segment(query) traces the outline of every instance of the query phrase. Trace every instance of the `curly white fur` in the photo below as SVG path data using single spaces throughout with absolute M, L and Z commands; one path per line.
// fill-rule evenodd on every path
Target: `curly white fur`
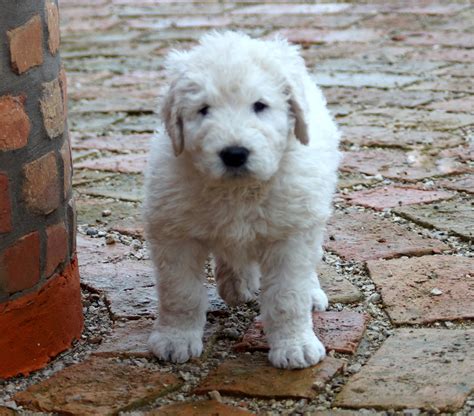
M 170 86 L 165 98 L 162 111 L 166 132 L 159 132 L 151 152 L 147 175 L 145 213 L 147 236 L 155 266 L 160 304 L 157 323 L 149 339 L 150 348 L 159 358 L 182 362 L 201 354 L 207 299 L 203 283 L 203 266 L 210 251 L 216 258 L 218 291 L 230 305 L 254 298 L 260 284 L 262 317 L 270 348 L 269 360 L 277 367 L 288 368 L 307 367 L 320 361 L 325 355 L 324 348 L 312 330 L 311 310 L 327 308 L 327 297 L 320 288 L 315 270 L 322 253 L 321 246 L 325 224 L 331 212 L 331 202 L 337 178 L 339 132 L 327 109 L 324 97 L 309 75 L 297 47 L 282 39 L 256 40 L 239 33 L 211 33 L 202 38 L 199 45 L 187 52 L 171 52 L 167 62 Z M 250 151 L 244 171 L 231 175 L 218 154 L 228 146 L 243 146 Z M 253 107 L 255 102 L 263 102 L 267 107 L 257 112 Z

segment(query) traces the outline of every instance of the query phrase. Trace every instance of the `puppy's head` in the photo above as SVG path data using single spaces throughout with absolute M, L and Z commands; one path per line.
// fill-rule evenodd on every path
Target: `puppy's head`
M 187 52 L 172 52 L 168 58 L 167 69 L 171 82 L 163 104 L 162 113 L 166 129 L 177 157 L 186 152 L 196 169 L 212 179 L 223 179 L 248 178 L 265 181 L 275 174 L 290 140 L 298 140 L 304 144 L 308 143 L 306 100 L 301 79 L 306 73 L 306 68 L 297 48 L 282 40 L 265 41 L 252 39 L 245 35 L 231 32 L 220 34 L 216 33 L 203 37 L 199 45 Z

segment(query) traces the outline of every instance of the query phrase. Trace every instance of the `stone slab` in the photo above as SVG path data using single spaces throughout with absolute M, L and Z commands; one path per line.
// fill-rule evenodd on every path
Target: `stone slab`
M 332 357 L 327 357 L 315 366 L 304 369 L 292 370 L 278 369 L 271 366 L 265 354 L 254 353 L 241 355 L 234 359 L 226 360 L 207 376 L 193 392 L 197 394 L 205 394 L 210 391 L 216 390 L 223 394 L 235 396 L 243 396 L 259 398 L 306 398 L 311 399 L 317 397 L 319 391 L 313 387 L 316 382 L 325 383 L 333 377 L 343 366 L 343 361 Z
M 415 233 L 411 232 L 388 220 L 382 219 L 370 213 L 354 211 L 346 213 L 337 212 L 333 215 L 328 224 L 328 229 L 324 247 L 328 250 L 336 253 L 345 260 L 367 261 L 383 258 L 387 259 L 404 256 L 419 256 L 434 253 L 439 253 L 449 247 L 440 241 L 428 238 L 424 238 Z
M 398 325 L 405 324 L 424 324 L 440 320 L 451 320 L 470 319 L 474 318 L 474 258 L 454 256 L 424 256 L 410 259 L 396 259 L 385 261 L 368 261 L 367 266 L 371 277 L 381 293 L 385 309 L 393 323 Z
M 472 201 L 455 199 L 457 200 L 441 201 L 436 203 L 425 205 L 415 205 L 394 209 L 395 213 L 411 220 L 421 225 L 450 232 L 466 240 L 472 240 L 474 236 L 474 226 L 473 205 Z
M 353 408 L 395 409 L 414 408 L 436 411 L 454 411 L 460 409 L 474 387 L 474 330 L 447 330 L 431 329 L 398 329 L 381 347 L 362 369 L 359 373 L 351 377 L 336 398 L 333 406 Z
M 66 368 L 48 379 L 30 387 L 25 391 L 15 395 L 14 400 L 19 404 L 29 409 L 63 414 L 84 415 L 104 415 L 115 414 L 123 410 L 128 410 L 152 401 L 158 397 L 179 387 L 181 383 L 177 377 L 171 374 L 148 369 L 135 367 L 115 360 L 98 357 L 93 357 L 79 364 Z
M 321 286 L 327 295 L 330 303 L 353 303 L 361 300 L 363 296 L 356 286 L 354 285 L 341 274 L 339 274 L 335 268 L 325 264 L 321 264 L 318 268 L 318 275 Z
M 140 202 L 144 199 L 143 179 L 142 175 L 131 174 L 125 175 L 122 174 L 112 178 L 107 179 L 101 182 L 96 182 L 89 186 L 81 187 L 76 187 L 77 192 L 89 195 L 132 202 Z
M 364 206 L 378 210 L 382 210 L 389 208 L 421 203 L 426 203 L 451 198 L 455 195 L 449 192 L 438 190 L 424 190 L 412 187 L 395 186 L 394 185 L 371 189 L 358 191 L 343 196 L 349 203 Z
M 336 86 L 356 88 L 366 87 L 383 88 L 387 89 L 404 87 L 413 83 L 420 79 L 414 76 L 382 73 L 360 73 L 338 72 L 319 72 L 315 74 L 315 80 L 319 86 Z
M 178 403 L 161 407 L 144 413 L 145 416 L 209 416 L 250 416 L 255 414 L 248 411 L 213 400 L 201 400 L 192 402 Z
M 368 316 L 361 313 L 346 311 L 340 312 L 313 312 L 313 328 L 316 335 L 325 346 L 327 351 L 333 350 L 337 352 L 352 354 L 355 352 L 362 337 L 365 331 L 368 320 Z M 244 335 L 241 342 L 233 346 L 236 351 L 268 351 L 269 347 L 266 341 L 262 322 L 257 317 L 251 326 Z

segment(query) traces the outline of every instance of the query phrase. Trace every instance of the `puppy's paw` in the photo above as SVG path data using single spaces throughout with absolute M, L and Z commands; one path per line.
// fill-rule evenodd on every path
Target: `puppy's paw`
M 251 301 L 256 299 L 259 287 L 259 272 L 257 267 L 249 266 L 241 275 L 237 273 L 224 263 L 218 260 L 216 270 L 216 279 L 218 292 L 222 299 L 230 306 L 234 306 Z
M 153 330 L 148 340 L 148 345 L 155 356 L 163 360 L 179 363 L 187 362 L 190 358 L 200 356 L 203 350 L 202 335 L 201 331 L 193 330 L 186 331 L 174 328 L 158 328 Z
M 280 368 L 288 369 L 305 368 L 316 364 L 325 357 L 325 347 L 313 333 L 309 333 L 296 339 L 278 341 L 276 345 L 272 346 L 269 353 L 269 359 L 273 366 Z
M 312 306 L 313 311 L 325 311 L 328 307 L 329 303 L 328 298 L 324 291 L 322 289 L 318 288 L 319 289 L 314 289 L 311 294 Z

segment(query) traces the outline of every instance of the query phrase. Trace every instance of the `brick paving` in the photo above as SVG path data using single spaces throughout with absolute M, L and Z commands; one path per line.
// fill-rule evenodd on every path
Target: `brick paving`
M 69 118 L 79 230 L 78 248 L 83 290 L 104 298 L 114 326 L 108 335 L 97 337 L 92 358 L 61 371 L 13 398 L 24 409 L 80 414 L 106 414 L 134 409 L 135 414 L 212 414 L 415 415 L 441 412 L 465 416 L 474 413 L 473 317 L 474 279 L 472 272 L 473 194 L 472 137 L 474 129 L 472 77 L 474 73 L 473 27 L 474 7 L 466 1 L 406 1 L 340 2 L 316 4 L 295 1 L 195 2 L 188 0 L 62 0 L 60 12 L 62 35 L 60 48 L 68 78 Z M 171 47 L 191 47 L 201 34 L 212 28 L 238 29 L 263 38 L 280 32 L 301 45 L 304 58 L 322 87 L 343 134 L 344 157 L 334 215 L 328 227 L 321 281 L 330 296 L 329 323 L 321 319 L 317 328 L 337 344 L 322 363 L 310 369 L 289 372 L 270 367 L 260 349 L 265 349 L 256 304 L 230 309 L 216 297 L 211 271 L 208 284 L 212 308 L 208 315 L 203 356 L 183 365 L 160 363 L 149 354 L 144 343 L 155 313 L 156 296 L 140 218 L 141 189 L 147 149 L 158 120 L 153 111 L 163 88 L 163 57 Z M 0 143 L 12 149 L 22 146 L 30 126 L 24 119 L 22 99 L 7 97 L 0 104 L 11 113 L 6 124 L 15 119 L 15 134 L 0 135 Z M 55 185 L 42 190 L 35 187 L 36 165 L 25 172 L 31 185 L 25 197 L 38 211 L 47 213 L 56 203 Z M 62 113 L 59 85 L 46 86 L 43 115 Z M 8 186 L 0 174 L 0 229 L 8 229 Z M 19 74 L 42 62 L 34 49 L 26 58 L 13 56 Z M 33 37 L 36 22 L 30 20 L 22 32 L 11 32 L 12 37 Z M 49 136 L 54 137 L 60 128 L 52 123 L 44 125 Z M 49 241 L 54 247 L 61 238 L 60 232 Z M 58 40 L 51 38 L 48 47 L 55 50 Z M 51 270 L 62 256 L 60 252 L 49 266 Z M 252 333 L 258 348 L 249 348 Z M 0 405 L 0 415 L 11 413 Z

